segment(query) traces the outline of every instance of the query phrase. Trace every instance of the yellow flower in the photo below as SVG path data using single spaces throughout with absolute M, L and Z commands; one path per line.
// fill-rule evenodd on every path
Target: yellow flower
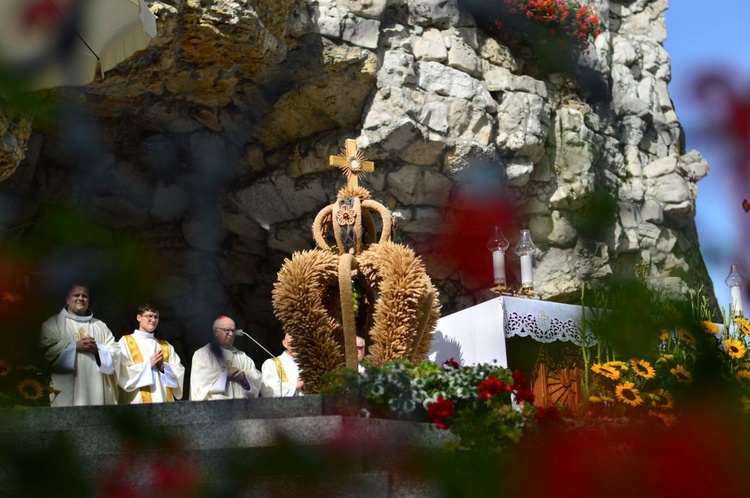
M 614 403 L 614 399 L 612 397 L 608 396 L 601 396 L 601 398 L 603 402 Z
M 747 318 L 741 317 L 743 318 L 737 318 L 736 317 L 735 322 L 738 326 L 741 332 L 745 335 L 750 335 L 750 320 L 749 322 Z
M 23 379 L 18 385 L 18 390 L 26 399 L 33 400 L 38 400 L 43 396 L 44 390 L 42 386 L 38 381 L 31 379 Z
M 589 402 L 594 403 L 601 403 L 602 401 L 602 399 L 596 396 L 590 396 L 589 398 Z
M 688 371 L 681 365 L 678 365 L 674 368 L 670 369 L 670 372 L 676 377 L 679 382 L 686 384 L 690 384 L 692 381 L 692 374 Z
M 669 361 L 673 361 L 674 359 L 674 355 L 672 354 L 668 354 L 665 353 L 661 354 L 659 359 L 662 360 Z
M 10 365 L 6 362 L 4 360 L 0 360 L 0 377 L 2 377 L 6 376 L 10 373 L 11 369 Z
M 623 371 L 627 371 L 629 368 L 628 363 L 620 361 L 611 361 L 604 364 L 605 367 L 618 368 Z
M 658 389 L 653 393 L 648 395 L 651 399 L 651 405 L 659 409 L 664 410 L 669 410 L 674 408 L 674 399 L 672 395 L 667 391 L 663 389 Z
M 655 378 L 656 374 L 655 370 L 647 360 L 641 360 L 631 359 L 631 364 L 635 373 L 639 376 L 645 379 L 650 379 Z
M 661 341 L 667 340 L 667 339 L 669 336 L 669 332 L 665 329 L 661 329 L 659 334 L 658 339 Z
M 620 372 L 614 368 L 610 367 L 606 365 L 601 365 L 600 363 L 596 363 L 590 368 L 593 372 L 604 376 L 610 379 L 615 380 L 620 379 Z
M 738 370 L 735 376 L 736 376 L 737 381 L 741 384 L 746 387 L 750 387 L 750 370 L 741 369 L 739 370 Z
M 701 321 L 701 326 L 704 332 L 711 335 L 715 335 L 717 334 L 719 330 L 718 325 L 709 321 Z
M 743 406 L 742 410 L 744 414 L 750 412 L 750 398 L 749 400 L 747 396 L 741 396 L 740 400 Z
M 616 398 L 620 401 L 631 406 L 636 407 L 643 403 L 643 399 L 639 395 L 639 391 L 635 388 L 635 384 L 632 382 L 622 382 L 616 388 Z
M 725 339 L 724 344 L 725 348 L 729 356 L 734 359 L 740 359 L 744 357 L 746 352 L 746 347 L 741 341 L 733 339 Z
M 684 329 L 680 329 L 677 334 L 680 341 L 682 341 L 689 344 L 695 344 L 695 337 L 688 331 Z

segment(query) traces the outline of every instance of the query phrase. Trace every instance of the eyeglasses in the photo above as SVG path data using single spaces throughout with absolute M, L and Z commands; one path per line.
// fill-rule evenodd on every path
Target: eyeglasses
M 235 329 L 229 328 L 224 328 L 218 327 L 214 330 L 218 330 L 228 334 L 230 333 L 234 333 L 235 331 Z
M 359 350 L 363 350 L 366 348 L 363 346 L 357 346 L 357 348 L 355 349 Z
M 146 319 L 160 320 L 159 319 L 159 315 L 157 314 L 148 313 L 144 314 L 141 314 L 140 316 Z

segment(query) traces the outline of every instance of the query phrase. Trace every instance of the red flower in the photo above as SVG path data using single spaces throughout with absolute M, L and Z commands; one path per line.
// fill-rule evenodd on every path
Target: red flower
M 513 372 L 512 377 L 514 381 L 513 388 L 517 388 L 525 384 L 526 382 L 525 378 L 523 374 L 520 370 L 517 370 Z
M 447 429 L 449 426 L 447 419 L 451 416 L 455 414 L 455 404 L 449 399 L 445 399 L 440 395 L 437 400 L 429 405 L 428 410 L 428 416 L 433 423 L 435 423 L 436 427 L 440 429 Z
M 515 397 L 517 402 L 521 403 L 527 401 L 532 405 L 534 401 L 534 394 L 528 389 L 524 387 L 521 387 L 516 389 Z
M 513 388 L 515 392 L 516 401 L 520 403 L 526 401 L 530 403 L 534 403 L 534 396 L 532 392 L 526 387 L 526 381 L 521 371 L 517 370 L 513 372 L 512 377 L 514 381 Z
M 450 367 L 452 369 L 457 370 L 461 368 L 459 364 L 455 361 L 453 357 L 452 357 L 448 360 L 447 360 L 442 364 L 444 368 Z
M 541 423 L 549 423 L 559 421 L 561 418 L 560 412 L 558 410 L 555 406 L 551 406 L 547 408 L 542 407 L 538 407 L 534 418 Z
M 494 395 L 504 391 L 509 392 L 512 388 L 501 381 L 494 376 L 490 376 L 490 377 L 480 382 L 478 386 L 479 393 L 478 398 L 481 400 L 490 400 Z

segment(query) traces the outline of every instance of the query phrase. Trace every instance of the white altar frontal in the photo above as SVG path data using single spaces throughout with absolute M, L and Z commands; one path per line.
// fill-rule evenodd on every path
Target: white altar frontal
M 501 296 L 439 319 L 435 331 L 429 359 L 439 364 L 452 358 L 461 365 L 472 365 L 497 362 L 497 364 L 508 367 L 506 339 L 513 337 L 529 337 L 538 342 L 547 343 L 558 341 L 567 341 L 580 346 L 582 339 L 582 306 L 562 304 L 531 299 Z M 589 345 L 595 344 L 593 337 L 585 337 L 585 342 Z

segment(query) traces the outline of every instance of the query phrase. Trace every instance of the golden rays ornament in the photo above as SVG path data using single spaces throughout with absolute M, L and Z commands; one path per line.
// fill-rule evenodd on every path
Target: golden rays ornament
M 341 149 L 340 155 L 333 155 L 329 156 L 329 166 L 341 168 L 348 181 L 347 186 L 355 189 L 358 185 L 358 178 L 365 173 L 374 171 L 374 162 L 366 160 L 363 152 L 359 150 L 356 144 L 356 140 L 351 139 L 347 139 L 345 147 Z
M 418 364 L 427 358 L 440 310 L 438 292 L 427 275 L 421 259 L 410 248 L 390 241 L 394 219 L 385 206 L 371 199 L 369 191 L 360 186 L 358 180 L 366 173 L 374 171 L 374 163 L 366 159 L 354 140 L 348 139 L 340 154 L 329 156 L 329 166 L 340 168 L 347 179 L 347 185 L 338 192 L 336 202 L 321 209 L 311 226 L 317 249 L 295 252 L 282 266 L 272 293 L 274 313 L 281 322 L 284 331 L 292 336 L 305 392 L 318 393 L 322 374 L 346 367 L 357 369 L 356 335 L 364 337 L 368 346 L 367 360 L 377 366 L 393 360 L 405 359 Z M 378 235 L 373 215 L 379 215 L 381 221 Z

